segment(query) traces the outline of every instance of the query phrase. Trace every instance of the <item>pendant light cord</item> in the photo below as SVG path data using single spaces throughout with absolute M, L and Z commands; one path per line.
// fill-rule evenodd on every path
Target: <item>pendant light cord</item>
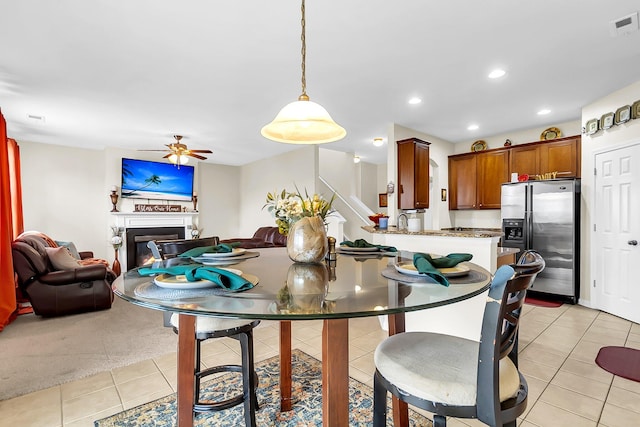
M 302 94 L 300 95 L 299 100 L 309 100 L 308 96 L 306 93 L 306 36 L 305 5 L 305 0 L 301 0 L 301 29 L 302 27 L 301 38 L 302 46 L 301 51 L 302 61 L 301 65 L 302 75 L 301 81 L 302 87 Z

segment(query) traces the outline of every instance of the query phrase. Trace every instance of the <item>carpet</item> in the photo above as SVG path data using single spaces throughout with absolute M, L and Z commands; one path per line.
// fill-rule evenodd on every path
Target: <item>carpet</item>
M 110 310 L 106 310 L 49 318 L 29 314 L 21 315 L 3 329 L 0 336 L 0 401 L 6 400 L 35 391 L 65 383 L 176 351 L 177 336 L 171 328 L 163 327 L 162 312 L 137 306 L 116 297 Z
M 259 377 L 258 398 L 260 408 L 256 413 L 256 421 L 259 426 L 297 427 L 302 426 L 322 426 L 321 377 L 321 363 L 316 359 L 295 348 L 292 352 L 293 392 L 294 401 L 292 411 L 281 413 L 279 409 L 279 359 L 277 355 L 255 365 Z M 176 396 L 173 394 L 94 422 L 95 427 L 139 427 L 146 426 L 167 427 L 176 425 Z M 373 394 L 372 388 L 350 377 L 349 385 L 350 401 L 350 415 L 349 426 L 370 426 L 372 422 Z M 194 419 L 194 426 L 230 426 L 235 427 L 244 425 L 243 406 L 239 405 L 224 411 L 197 415 Z M 211 399 L 227 398 L 242 388 L 240 375 L 228 373 L 207 382 L 204 397 Z M 410 426 L 416 427 L 432 425 L 430 420 L 410 409 Z M 387 425 L 391 425 L 390 411 Z M 219 390 L 227 391 L 226 395 Z M 388 401 L 390 406 L 391 400 L 389 396 Z
M 532 297 L 527 295 L 525 299 L 525 303 L 535 306 L 542 307 L 552 308 L 556 308 L 562 306 L 563 304 L 562 302 L 554 301 L 543 300 L 538 298 Z
M 595 360 L 596 364 L 605 370 L 616 375 L 633 381 L 640 382 L 640 350 L 626 347 L 612 346 L 607 346 L 600 349 Z

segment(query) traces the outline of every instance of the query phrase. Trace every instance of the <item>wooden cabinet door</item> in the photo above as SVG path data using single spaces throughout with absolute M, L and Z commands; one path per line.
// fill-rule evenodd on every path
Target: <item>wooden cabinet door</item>
M 538 145 L 527 145 L 521 147 L 515 146 L 510 149 L 509 160 L 509 175 L 514 172 L 520 175 L 526 174 L 530 176 L 533 176 L 540 173 L 540 154 Z
M 430 180 L 429 173 L 429 148 L 427 145 L 419 144 L 415 144 L 414 159 L 415 174 L 414 175 L 414 207 L 417 209 L 429 209 L 429 195 Z
M 477 160 L 478 181 L 477 194 L 477 206 L 481 209 L 499 209 L 501 206 L 501 184 L 509 181 L 509 150 L 505 149 L 479 154 Z
M 429 150 L 428 143 L 414 138 L 397 141 L 397 162 L 398 184 L 398 209 L 425 209 L 429 207 Z
M 468 209 L 476 209 L 476 185 L 477 169 L 476 154 L 468 154 L 468 155 L 449 157 L 448 166 L 449 164 L 449 210 Z
M 581 154 L 580 149 L 580 138 L 576 138 L 555 142 L 551 142 L 540 145 L 540 173 L 552 172 L 557 171 L 557 178 L 580 177 L 580 158 Z

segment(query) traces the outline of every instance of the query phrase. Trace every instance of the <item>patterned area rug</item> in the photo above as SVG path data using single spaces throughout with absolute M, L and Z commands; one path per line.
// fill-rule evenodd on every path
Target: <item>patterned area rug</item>
M 293 391 L 294 402 L 292 411 L 281 413 L 279 409 L 279 361 L 277 356 L 256 364 L 256 369 L 259 377 L 258 400 L 260 408 L 256 413 L 257 426 L 297 427 L 306 426 L 322 426 L 321 379 L 321 362 L 298 349 L 292 351 Z M 95 427 L 146 427 L 150 426 L 167 427 L 176 425 L 176 395 L 168 396 L 94 422 Z M 350 377 L 350 417 L 349 426 L 368 426 L 372 425 L 373 390 L 368 386 Z M 242 404 L 228 410 L 207 414 L 198 414 L 194 420 L 194 426 L 230 426 L 235 427 L 244 425 L 243 410 Z M 219 378 L 206 382 L 206 397 L 212 399 L 228 398 L 242 388 L 239 374 L 225 374 Z M 430 420 L 410 409 L 410 427 L 428 427 L 432 425 Z M 216 390 L 227 390 L 227 396 Z M 387 424 L 392 425 L 390 415 Z M 392 400 L 388 398 L 389 406 Z

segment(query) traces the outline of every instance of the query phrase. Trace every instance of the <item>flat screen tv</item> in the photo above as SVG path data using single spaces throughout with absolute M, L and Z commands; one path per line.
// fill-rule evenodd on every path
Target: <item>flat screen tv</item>
M 186 165 L 177 166 L 173 164 L 134 159 L 122 158 L 121 191 L 122 198 L 133 198 L 165 200 L 188 201 L 192 200 L 194 175 L 194 167 Z

